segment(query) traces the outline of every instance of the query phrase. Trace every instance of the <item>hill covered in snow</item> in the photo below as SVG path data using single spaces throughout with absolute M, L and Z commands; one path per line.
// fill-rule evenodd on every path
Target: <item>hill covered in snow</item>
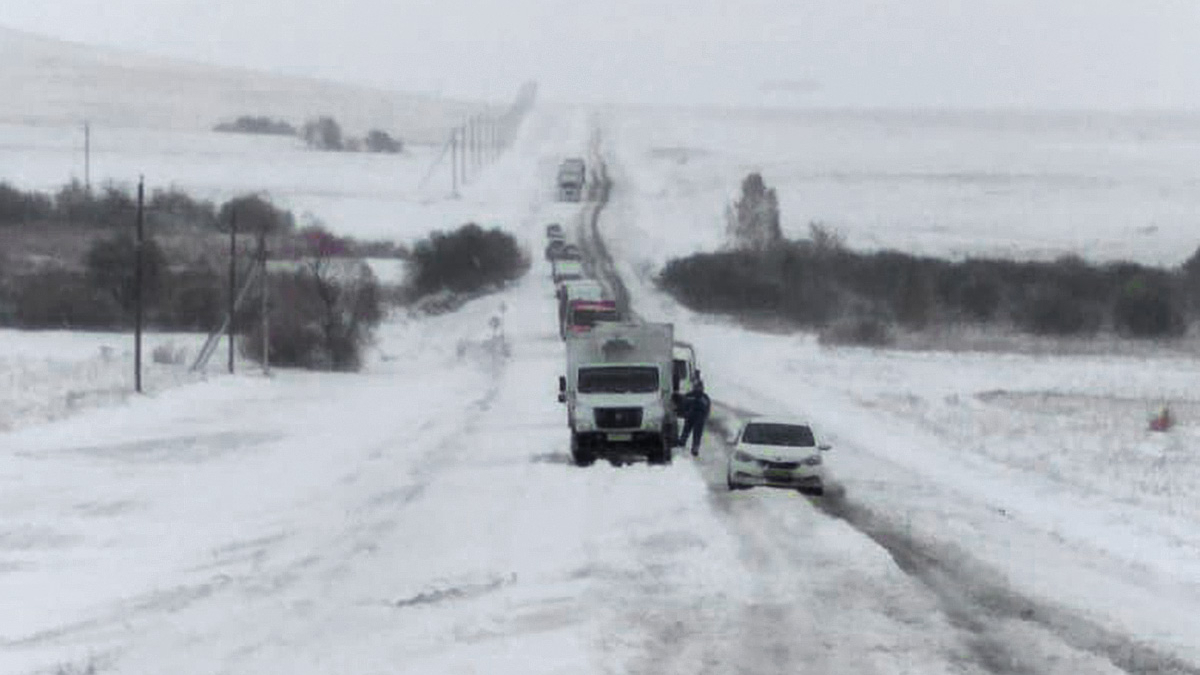
M 331 114 L 351 133 L 361 133 L 372 127 L 397 132 L 410 142 L 441 141 L 447 128 L 486 108 L 486 103 L 451 100 L 428 95 L 395 92 L 320 80 L 192 63 L 55 40 L 0 26 L 0 90 L 6 94 L 0 108 L 0 123 L 47 125 L 77 124 L 86 121 L 112 127 L 136 127 L 186 131 L 209 130 L 218 122 L 244 115 L 263 115 L 299 124 L 312 117 Z

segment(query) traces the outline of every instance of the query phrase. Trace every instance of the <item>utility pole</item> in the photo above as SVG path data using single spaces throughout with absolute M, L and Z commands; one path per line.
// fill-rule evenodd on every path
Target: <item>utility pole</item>
M 472 116 L 470 123 L 471 124 L 472 158 L 473 167 L 478 173 L 480 166 L 480 133 L 479 120 L 477 116 Z
M 459 129 L 460 136 L 462 140 L 462 144 L 460 148 L 461 156 L 460 156 L 461 182 L 463 185 L 467 185 L 468 180 L 466 156 L 466 125 L 462 124 Z
M 135 254 L 134 286 L 135 300 L 135 391 L 139 394 L 143 392 L 142 381 L 142 334 L 143 312 L 143 260 L 144 238 L 144 177 L 139 176 L 136 217 L 136 233 L 134 250 Z
M 259 255 L 261 294 L 261 306 L 260 311 L 262 319 L 262 363 L 264 376 L 270 376 L 270 333 L 269 308 L 269 279 L 267 275 L 267 264 L 266 233 L 265 228 L 259 234 Z
M 458 199 L 458 177 L 459 173 L 458 164 L 458 128 L 452 130 L 451 135 L 451 166 L 452 188 L 451 196 Z
M 236 283 L 236 267 L 237 261 L 236 257 L 237 213 L 236 208 L 231 209 L 230 232 L 229 288 L 228 305 L 227 335 L 228 349 L 228 372 L 232 375 L 235 371 L 234 352 L 235 321 L 237 288 Z
M 85 146 L 84 176 L 85 188 L 90 193 L 90 123 L 86 120 L 84 124 Z

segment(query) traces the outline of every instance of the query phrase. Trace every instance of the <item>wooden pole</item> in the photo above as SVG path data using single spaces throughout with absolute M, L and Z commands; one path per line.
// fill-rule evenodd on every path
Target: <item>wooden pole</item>
M 90 192 L 90 123 L 85 121 L 84 125 L 85 141 L 85 151 L 84 174 L 85 189 Z
M 143 392 L 142 381 L 142 341 L 143 307 L 143 255 L 144 233 L 144 178 L 140 176 L 138 185 L 136 219 L 135 258 L 134 263 L 135 323 L 135 390 L 138 394 Z
M 458 164 L 458 129 L 452 130 L 451 141 L 451 163 L 452 185 L 452 197 L 458 198 L 458 177 L 459 173 Z
M 237 226 L 236 209 L 231 209 L 230 234 L 229 286 L 227 334 L 228 350 L 228 371 L 231 375 L 235 372 L 234 353 L 235 322 L 237 289 L 236 282 L 236 244 Z
M 267 273 L 267 257 L 265 231 L 259 234 L 259 254 L 261 293 L 261 306 L 260 310 L 262 323 L 262 357 L 263 375 L 270 376 L 270 332 L 269 309 L 269 279 Z

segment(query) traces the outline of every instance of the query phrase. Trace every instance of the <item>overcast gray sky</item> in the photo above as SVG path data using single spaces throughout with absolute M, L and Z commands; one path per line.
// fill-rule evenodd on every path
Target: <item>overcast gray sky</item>
M 202 61 L 465 97 L 509 98 L 522 80 L 537 79 L 546 95 L 565 100 L 673 103 L 1099 108 L 1200 108 L 1200 0 L 602 0 L 596 3 L 561 0 L 290 0 L 5 0 L 0 24 L 56 37 Z

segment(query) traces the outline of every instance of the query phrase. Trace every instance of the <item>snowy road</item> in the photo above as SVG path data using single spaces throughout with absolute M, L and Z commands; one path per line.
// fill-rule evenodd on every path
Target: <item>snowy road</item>
M 546 222 L 589 222 L 576 206 L 552 203 L 549 185 L 559 158 L 585 152 L 593 129 L 586 115 L 534 114 L 514 151 L 451 207 L 502 220 L 536 252 L 532 272 L 512 288 L 448 315 L 388 321 L 367 373 L 351 376 L 280 372 L 273 378 L 225 377 L 0 436 L 0 597 L 11 610 L 0 615 L 0 672 L 17 674 L 408 673 L 863 673 L 1196 673 L 1199 660 L 1193 617 L 1200 603 L 1193 523 L 1138 506 L 1106 511 L 1107 500 L 1044 483 L 984 455 L 964 453 L 937 411 L 913 410 L 857 387 L 885 376 L 873 355 L 829 354 L 794 336 L 753 334 L 673 307 L 647 283 L 646 241 L 656 223 L 635 188 L 629 139 L 603 137 L 616 187 L 599 225 L 639 314 L 675 321 L 680 335 L 693 342 L 725 422 L 746 412 L 806 414 L 835 441 L 829 462 L 844 492 L 821 500 L 773 490 L 725 491 L 720 428 L 707 435 L 699 462 L 681 457 L 669 466 L 571 466 L 564 412 L 554 397 L 563 359 L 547 265 L 537 254 Z

